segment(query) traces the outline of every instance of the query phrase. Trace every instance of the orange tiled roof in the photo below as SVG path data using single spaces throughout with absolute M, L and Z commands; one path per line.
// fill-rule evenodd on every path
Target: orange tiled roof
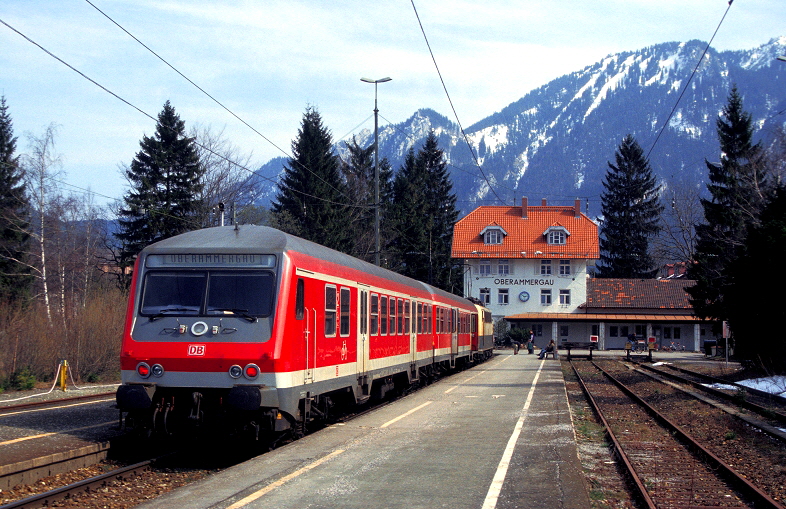
M 655 310 L 659 309 L 680 310 L 692 310 L 685 288 L 695 286 L 695 281 L 683 279 L 664 280 L 646 279 L 636 279 L 592 278 L 587 281 L 587 302 L 580 307 L 587 309 L 642 309 Z
M 454 228 L 452 254 L 453 258 L 552 258 L 599 259 L 598 226 L 588 217 L 580 212 L 576 216 L 576 208 L 569 206 L 545 206 L 527 206 L 527 218 L 522 218 L 522 206 L 483 206 L 479 207 L 457 222 Z M 480 232 L 489 225 L 500 226 L 506 233 L 502 244 L 494 245 L 484 244 Z M 569 233 L 565 245 L 553 245 L 547 244 L 544 232 L 553 226 L 565 228 Z

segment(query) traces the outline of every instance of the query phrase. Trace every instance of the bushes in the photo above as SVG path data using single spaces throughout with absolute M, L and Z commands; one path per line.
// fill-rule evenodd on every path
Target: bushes
M 119 377 L 119 351 L 126 305 L 125 298 L 120 291 L 114 288 L 104 288 L 94 294 L 83 303 L 66 309 L 65 315 L 53 314 L 51 324 L 42 306 L 38 304 L 24 306 L 0 305 L 0 383 L 3 388 L 19 389 L 38 381 L 51 382 L 56 375 L 56 368 L 61 360 L 68 360 L 73 376 L 79 381 L 116 381 Z

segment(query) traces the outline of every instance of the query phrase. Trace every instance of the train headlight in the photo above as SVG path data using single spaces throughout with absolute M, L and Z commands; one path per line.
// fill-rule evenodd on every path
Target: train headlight
M 137 365 L 136 370 L 137 373 L 140 377 L 145 379 L 149 377 L 151 373 L 150 367 L 147 363 L 141 362 Z
M 242 374 L 243 372 L 242 368 L 238 365 L 234 365 L 230 367 L 229 372 L 230 377 L 234 378 L 235 379 L 239 378 Z
M 160 377 L 163 376 L 164 372 L 165 372 L 163 366 L 159 364 L 156 364 L 152 366 L 151 371 L 152 375 L 156 377 Z
M 252 380 L 258 377 L 260 371 L 259 367 L 255 364 L 249 364 L 244 367 L 243 373 L 246 379 Z

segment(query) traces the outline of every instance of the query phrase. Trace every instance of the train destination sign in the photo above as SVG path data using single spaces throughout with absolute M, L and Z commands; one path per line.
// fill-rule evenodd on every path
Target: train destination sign
M 494 282 L 495 285 L 526 285 L 541 286 L 554 285 L 554 279 L 495 279 Z
M 155 268 L 166 267 L 242 267 L 265 268 L 274 268 L 276 264 L 276 259 L 275 255 L 256 254 L 218 253 L 213 254 L 154 254 L 148 255 L 145 263 L 147 267 Z

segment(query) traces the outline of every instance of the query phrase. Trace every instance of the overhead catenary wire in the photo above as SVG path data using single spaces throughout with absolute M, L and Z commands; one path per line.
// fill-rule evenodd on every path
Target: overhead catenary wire
M 97 87 L 138 112 L 157 123 L 158 119 L 85 74 L 32 39 L 0 18 L 0 23 L 19 35 L 30 43 L 37 47 L 48 55 L 73 71 Z M 272 183 L 277 186 L 277 181 L 271 178 L 261 174 L 216 152 L 210 148 L 194 141 L 196 145 L 210 153 L 235 166 Z M 347 206 L 355 208 L 367 208 L 371 206 L 351 202 L 345 203 L 336 202 L 328 199 L 301 191 L 295 191 L 307 198 L 342 206 Z M 190 218 L 184 218 L 170 215 L 163 211 L 157 210 L 153 212 L 187 222 L 191 222 Z M 98 196 L 107 197 L 94 192 L 89 191 Z M 109 198 L 119 202 L 119 198 Z
M 304 169 L 309 172 L 325 184 L 342 195 L 348 200 L 347 205 L 352 204 L 353 200 L 348 196 L 344 194 L 341 190 L 337 189 L 329 182 L 324 181 L 318 174 L 295 159 L 287 152 L 259 131 L 205 90 L 184 74 L 156 52 L 131 33 L 125 28 L 89 0 L 84 0 L 92 7 L 125 33 L 189 83 L 239 121 L 246 126 L 279 151 L 290 158 L 290 160 Z
M 469 149 L 473 159 L 483 178 L 496 198 L 503 204 L 506 203 L 499 196 L 480 165 L 475 152 L 462 126 L 437 63 L 436 59 L 429 42 L 415 5 L 414 0 L 410 0 L 421 31 L 434 64 L 441 83 L 457 123 L 464 139 Z
M 656 137 L 652 145 L 644 158 L 648 160 L 651 154 L 669 123 L 677 108 L 683 96 L 687 90 L 692 80 L 697 73 L 701 63 L 706 55 L 713 41 L 725 19 L 734 0 L 729 0 L 728 5 L 712 36 L 706 46 L 681 92 L 677 98 L 673 107 L 663 124 Z

